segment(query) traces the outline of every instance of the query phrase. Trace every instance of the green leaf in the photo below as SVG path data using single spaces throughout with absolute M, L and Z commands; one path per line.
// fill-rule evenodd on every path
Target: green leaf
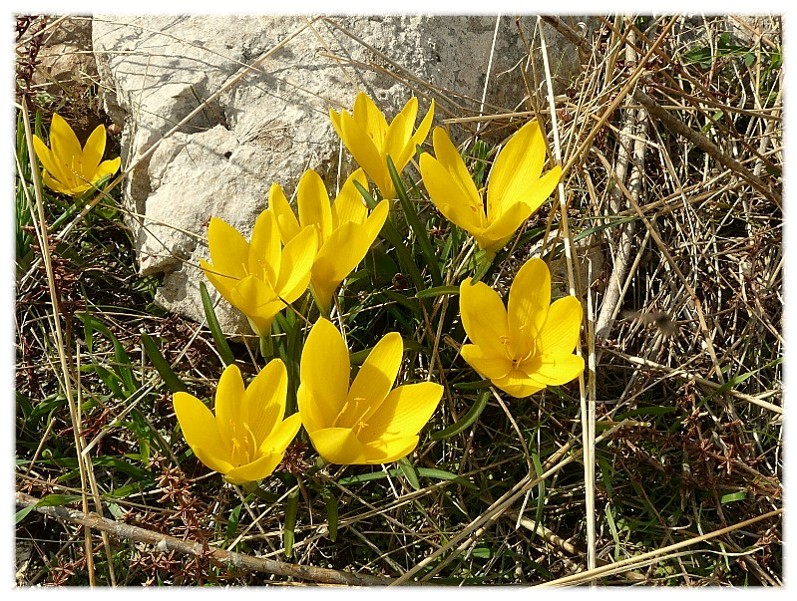
M 480 392 L 474 404 L 459 421 L 443 429 L 436 432 L 431 435 L 431 440 L 443 440 L 451 437 L 463 431 L 474 424 L 486 406 L 491 393 L 489 388 Z
M 322 496 L 325 500 L 328 530 L 328 536 L 331 541 L 335 542 L 338 530 L 338 508 L 337 499 L 328 488 L 322 488 Z
M 398 257 L 399 263 L 404 272 L 409 275 L 416 287 L 416 291 L 425 289 L 423 278 L 411 254 L 405 245 L 394 224 L 392 213 L 386 221 L 381 232 L 383 236 L 394 248 Z M 376 206 L 376 201 L 370 194 L 366 188 L 362 186 L 358 181 L 352 181 L 364 199 L 369 208 Z
M 412 464 L 406 456 L 397 461 L 397 463 L 402 472 L 414 490 L 420 490 L 420 485 L 417 474 Z
M 293 546 L 295 541 L 295 536 L 294 531 L 295 527 L 299 496 L 299 492 L 298 487 L 289 493 L 286 502 L 283 538 L 283 543 L 286 557 L 291 559 Z
M 253 495 L 248 495 L 245 500 L 231 511 L 228 520 L 225 535 L 228 540 L 233 538 L 238 527 L 240 519 L 240 515 L 245 503 L 249 501 Z
M 153 339 L 146 333 L 142 331 L 141 336 L 142 346 L 147 356 L 160 375 L 164 382 L 172 393 L 181 391 L 187 392 L 188 388 L 172 369 L 168 362 L 162 355 Z
M 725 494 L 721 498 L 721 504 L 724 505 L 731 503 L 745 500 L 747 497 L 747 491 L 737 491 L 739 492 Z
M 430 288 L 418 292 L 415 297 L 420 299 L 450 295 L 459 295 L 459 286 L 438 286 L 436 287 Z
M 226 367 L 234 363 L 234 356 L 223 334 L 216 316 L 215 311 L 206 286 L 204 282 L 200 282 L 200 292 L 203 306 L 208 326 L 215 343 L 220 356 Z
M 407 194 L 403 184 L 390 156 L 387 156 L 387 163 L 388 169 L 409 226 L 413 231 L 428 265 L 434 285 L 438 286 L 442 284 L 442 277 L 436 254 L 432 246 L 426 229 L 422 223 L 414 205 L 410 200 Z
M 23 508 L 15 513 L 15 524 L 18 524 L 23 521 L 28 514 L 36 508 L 36 504 L 31 504 Z

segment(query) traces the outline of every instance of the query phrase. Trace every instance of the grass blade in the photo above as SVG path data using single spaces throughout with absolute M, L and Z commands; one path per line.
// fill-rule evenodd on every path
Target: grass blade
M 188 388 L 172 369 L 168 362 L 162 355 L 153 339 L 146 333 L 142 331 L 141 336 L 142 346 L 147 356 L 150 360 L 171 392 L 174 393 L 180 391 L 187 392 Z
M 427 231 L 422 223 L 414 205 L 410 200 L 407 194 L 402 181 L 396 169 L 390 156 L 387 156 L 387 163 L 388 169 L 409 226 L 413 231 L 429 266 L 432 279 L 435 286 L 440 286 L 443 280 L 437 256 L 433 248 Z
M 204 282 L 200 282 L 200 291 L 203 307 L 210 331 L 215 343 L 220 356 L 226 366 L 233 364 L 235 360 L 232 352 L 222 332 L 211 300 L 206 286 Z
M 455 435 L 463 431 L 472 425 L 478 418 L 486 406 L 490 394 L 490 390 L 486 389 L 479 394 L 474 404 L 459 421 L 441 430 L 436 432 L 431 435 L 431 440 L 443 440 Z

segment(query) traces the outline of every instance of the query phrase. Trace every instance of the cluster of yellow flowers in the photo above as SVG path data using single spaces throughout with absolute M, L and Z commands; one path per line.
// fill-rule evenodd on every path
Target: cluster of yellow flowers
M 332 203 L 321 177 L 312 169 L 304 173 L 297 186 L 297 216 L 278 183 L 271 186 L 267 208 L 257 218 L 249 241 L 227 223 L 213 216 L 208 226 L 209 261 L 200 261 L 205 275 L 227 301 L 246 315 L 255 334 L 268 340 L 274 318 L 309 289 L 321 314 L 309 332 L 301 353 L 296 414 L 284 418 L 289 378 L 282 359 L 272 359 L 246 388 L 239 368 L 230 364 L 221 375 L 215 395 L 215 414 L 198 398 L 182 391 L 175 394 L 174 407 L 185 438 L 199 460 L 233 483 L 248 483 L 271 475 L 302 424 L 318 454 L 328 462 L 340 464 L 382 464 L 402 459 L 417 447 L 420 432 L 438 406 L 444 387 L 434 382 L 424 382 L 393 387 L 402 364 L 403 342 L 399 332 L 389 332 L 373 347 L 351 383 L 349 350 L 340 331 L 328 320 L 337 289 L 364 258 L 384 226 L 396 191 L 387 159 L 400 174 L 429 134 L 434 113 L 434 102 L 414 132 L 419 102 L 413 97 L 390 123 L 369 97 L 361 91 L 351 112 L 330 110 L 333 126 L 361 168 L 351 174 Z M 459 286 L 461 322 L 470 341 L 461 348 L 461 355 L 474 370 L 508 395 L 519 398 L 577 378 L 584 368 L 583 358 L 575 354 L 583 312 L 579 301 L 571 295 L 551 303 L 551 277 L 545 261 L 533 257 L 521 267 L 511 284 L 507 307 L 495 289 L 467 277 Z M 432 202 L 444 217 L 469 233 L 490 260 L 552 193 L 562 174 L 558 165 L 543 174 L 545 143 L 539 124 L 533 120 L 519 129 L 496 156 L 486 188 L 486 201 L 444 128 L 436 127 L 432 135 L 434 154 L 422 153 L 419 162 L 421 177 Z M 119 168 L 119 160 L 101 162 L 105 144 L 105 129 L 97 128 L 83 149 L 66 121 L 55 115 L 50 132 L 50 149 L 38 137 L 33 144 L 44 167 L 43 180 L 52 189 L 68 195 L 80 194 Z M 369 177 L 384 198 L 369 212 L 356 185 L 367 186 Z

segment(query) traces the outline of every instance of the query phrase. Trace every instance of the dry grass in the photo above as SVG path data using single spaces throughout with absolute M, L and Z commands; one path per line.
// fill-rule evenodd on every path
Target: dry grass
M 66 209 L 33 188 L 30 167 L 20 163 L 18 224 L 32 224 L 18 235 L 17 344 L 17 507 L 49 495 L 50 506 L 28 514 L 17 526 L 17 544 L 29 556 L 17 565 L 19 584 L 266 584 L 298 581 L 372 583 L 371 575 L 401 582 L 468 584 L 780 585 L 782 581 L 782 180 L 783 150 L 780 18 L 687 18 L 607 17 L 592 39 L 582 39 L 557 17 L 543 19 L 579 43 L 584 70 L 561 97 L 550 94 L 545 68 L 530 71 L 525 110 L 539 118 L 565 174 L 554 202 L 530 221 L 529 232 L 493 274 L 501 285 L 528 256 L 542 254 L 558 275 L 559 294 L 571 291 L 586 307 L 582 350 L 589 366 L 582 381 L 516 401 L 493 392 L 477 422 L 449 439 L 423 439 L 412 460 L 417 480 L 401 469 L 313 468 L 313 452 L 298 438 L 280 472 L 257 495 L 220 482 L 189 454 L 178 432 L 167 388 L 140 345 L 142 330 L 159 340 L 162 354 L 195 395 L 209 397 L 222 367 L 208 329 L 152 306 L 154 279 L 140 280 L 120 211 L 103 199 L 67 234 L 52 225 Z M 474 380 L 448 332 L 457 309 L 448 296 L 437 296 L 416 315 L 394 306 L 358 315 L 353 304 L 342 315 L 361 347 L 391 326 L 417 341 L 436 378 L 445 378 L 447 392 L 427 434 L 456 422 L 476 400 L 476 392 L 456 385 Z M 297 511 L 292 557 L 284 556 L 285 512 L 291 502 Z M 37 96 L 35 85 L 26 98 L 47 122 L 60 101 Z M 479 134 L 523 122 L 488 113 Z M 522 31 L 532 53 L 544 52 L 545 37 L 536 29 Z M 212 549 L 257 556 L 261 563 L 212 556 Z M 52 252 L 41 253 L 41 223 L 49 223 Z M 238 360 L 256 368 L 243 345 L 232 344 Z M 329 537 L 329 507 L 337 510 L 337 537 Z M 107 333 L 79 318 L 85 310 L 109 329 Z M 721 36 L 730 27 L 744 34 L 747 44 Z M 454 117 L 450 126 L 473 129 L 473 121 Z M 467 141 L 467 151 L 480 157 L 487 151 Z M 101 120 L 96 103 L 87 102 L 84 110 Z M 36 65 L 35 48 L 19 60 Z M 428 210 L 429 227 L 443 224 Z

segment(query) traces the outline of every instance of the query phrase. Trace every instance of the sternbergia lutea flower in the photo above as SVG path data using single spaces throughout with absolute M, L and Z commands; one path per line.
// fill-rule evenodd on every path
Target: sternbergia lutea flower
M 477 188 L 461 156 L 443 128 L 437 126 L 433 133 L 433 145 L 436 157 L 424 153 L 420 159 L 420 170 L 424 184 L 433 203 L 446 218 L 472 235 L 480 247 L 492 256 L 507 243 L 518 229 L 542 204 L 550 195 L 561 177 L 561 168 L 557 165 L 542 175 L 546 147 L 538 122 L 532 120 L 517 131 L 498 154 L 491 170 L 487 186 L 486 206 L 481 192 Z
M 102 161 L 106 145 L 106 131 L 103 125 L 97 125 L 82 148 L 75 133 L 66 121 L 57 114 L 53 114 L 49 135 L 50 148 L 38 136 L 34 135 L 33 143 L 35 152 L 44 169 L 42 175 L 45 185 L 55 191 L 70 196 L 78 196 L 92 188 L 103 178 L 117 172 L 121 163 L 120 157 L 110 160 Z
M 583 308 L 575 297 L 567 296 L 550 303 L 551 285 L 550 273 L 545 262 L 538 258 L 532 258 L 521 267 L 511 285 L 507 309 L 498 293 L 482 282 L 471 284 L 471 277 L 460 284 L 460 310 L 463 326 L 472 344 L 465 344 L 461 350 L 462 357 L 483 377 L 491 380 L 492 384 L 513 397 L 526 397 L 551 385 L 561 385 L 578 377 L 584 371 L 584 360 L 573 352 L 578 342 Z
M 274 215 L 266 209 L 257 219 L 249 242 L 234 228 L 219 218 L 212 217 L 208 229 L 208 241 L 211 263 L 200 259 L 200 265 L 209 280 L 226 300 L 246 315 L 254 332 L 262 338 L 270 335 L 270 328 L 274 317 L 290 303 L 302 296 L 308 286 L 310 274 L 317 248 L 317 239 L 315 228 L 311 226 L 303 228 L 282 248 Z
M 369 214 L 361 195 L 352 182 L 356 181 L 367 187 L 367 181 L 362 170 L 358 169 L 346 180 L 334 202 L 330 205 L 330 200 L 322 178 L 313 170 L 306 171 L 300 179 L 297 190 L 298 221 L 278 183 L 272 185 L 269 198 L 269 211 L 273 212 L 283 243 L 288 244 L 307 226 L 311 226 L 317 234 L 318 250 L 311 271 L 310 286 L 314 297 L 323 314 L 328 315 L 335 290 L 363 259 L 385 223 L 389 209 L 388 200 L 382 200 Z
M 301 427 L 300 416 L 296 413 L 284 419 L 288 381 L 286 367 L 280 359 L 273 359 L 245 388 L 240 370 L 234 365 L 227 366 L 221 377 L 215 394 L 215 415 L 202 401 L 185 392 L 177 392 L 174 397 L 174 408 L 184 436 L 197 458 L 207 467 L 224 475 L 225 479 L 234 484 L 242 484 L 262 479 L 270 475 L 283 458 L 285 450 Z
M 346 147 L 371 180 L 376 184 L 384 198 L 394 198 L 396 193 L 387 165 L 387 157 L 390 156 L 397 172 L 401 173 L 415 153 L 417 146 L 423 143 L 431 127 L 434 111 L 434 101 L 432 101 L 429 110 L 414 133 L 413 130 L 418 112 L 418 101 L 416 97 L 411 98 L 388 125 L 386 118 L 373 101 L 363 92 L 358 92 L 352 112 L 345 111 L 337 112 L 331 109 L 329 114 L 334 127 Z
M 439 384 L 428 382 L 403 385 L 392 389 L 402 362 L 403 341 L 397 332 L 388 333 L 373 347 L 350 386 L 350 367 L 349 352 L 341 334 L 330 321 L 320 318 L 311 329 L 302 352 L 300 368 L 300 384 L 297 395 L 297 402 L 302 421 L 317 452 L 328 462 L 340 464 L 377 464 L 395 461 L 411 453 L 418 444 L 420 431 L 430 418 L 439 403 L 444 389 Z

